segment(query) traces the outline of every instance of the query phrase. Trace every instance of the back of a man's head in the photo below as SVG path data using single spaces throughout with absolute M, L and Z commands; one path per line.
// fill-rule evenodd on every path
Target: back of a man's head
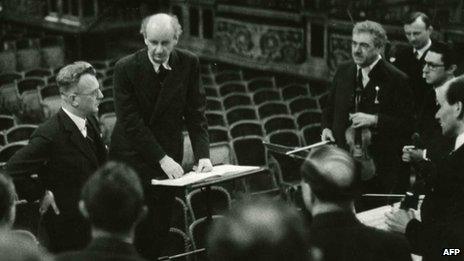
M 39 247 L 39 245 L 29 240 L 24 240 L 24 238 L 17 234 L 12 231 L 4 231 L 0 233 L 0 260 L 17 261 L 47 261 L 52 260 L 51 258 L 44 250 Z
M 258 199 L 260 200 L 247 201 L 238 203 L 226 216 L 215 224 L 208 236 L 208 255 L 210 260 L 233 261 L 275 261 L 282 260 L 291 261 L 308 260 L 308 248 L 306 242 L 303 222 L 296 210 L 281 202 L 268 199 Z
M 14 222 L 15 218 L 15 202 L 16 194 L 14 185 L 10 177 L 4 174 L 0 173 L 0 228 L 5 227 L 11 227 Z
M 322 146 L 311 151 L 302 165 L 301 170 L 302 178 L 304 183 L 308 184 L 311 191 L 315 198 L 321 202 L 334 203 L 352 203 L 359 193 L 360 180 L 356 163 L 352 157 L 345 150 L 332 146 Z
M 133 169 L 122 163 L 112 162 L 108 162 L 91 176 L 83 188 L 81 196 L 81 202 L 83 202 L 90 221 L 93 227 L 112 233 L 125 233 L 129 232 L 140 218 L 144 205 L 143 190 L 139 178 Z

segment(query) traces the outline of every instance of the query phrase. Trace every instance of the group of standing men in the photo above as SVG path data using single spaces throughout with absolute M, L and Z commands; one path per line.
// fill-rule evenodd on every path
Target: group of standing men
M 94 115 L 98 112 L 98 106 L 103 97 L 99 87 L 95 69 L 87 62 L 76 62 L 61 69 L 57 76 L 62 102 L 62 109 L 38 128 L 31 137 L 28 145 L 16 153 L 7 164 L 7 173 L 13 176 L 27 175 L 31 173 L 38 173 L 43 194 L 40 209 L 49 240 L 49 249 L 53 252 L 61 252 L 84 247 L 90 240 L 90 230 L 88 222 L 79 214 L 78 203 L 81 188 L 90 175 L 105 162 L 107 158 L 124 162 L 136 170 L 142 183 L 149 213 L 137 227 L 135 233 L 135 246 L 144 257 L 153 259 L 159 256 L 167 239 L 172 206 L 174 202 L 174 189 L 157 188 L 151 187 L 151 179 L 170 179 L 182 176 L 184 172 L 180 164 L 183 156 L 183 126 L 185 125 L 191 139 L 194 155 L 198 162 L 197 171 L 209 171 L 213 168 L 209 158 L 209 140 L 205 113 L 206 102 L 205 93 L 200 83 L 199 59 L 189 51 L 175 48 L 182 30 L 176 17 L 165 14 L 156 14 L 145 19 L 142 24 L 141 32 L 147 47 L 120 60 L 115 66 L 114 83 L 115 106 L 117 118 L 108 155 L 101 139 L 99 126 Z
M 457 65 L 456 54 L 450 44 L 432 41 L 430 37 L 433 29 L 429 19 L 424 13 L 417 12 L 412 14 L 404 21 L 404 32 L 411 46 L 399 50 L 390 59 L 390 63 L 382 58 L 387 38 L 386 33 L 380 24 L 370 21 L 366 21 L 355 24 L 352 36 L 352 61 L 339 66 L 334 78 L 327 103 L 324 109 L 322 121 L 322 140 L 333 140 L 338 146 L 350 150 L 347 144 L 348 134 L 347 129 L 353 128 L 363 135 L 361 141 L 365 142 L 364 130 L 370 130 L 369 141 L 364 152 L 373 160 L 376 169 L 375 174 L 364 178 L 363 185 L 363 192 L 390 193 L 404 192 L 409 186 L 409 163 L 419 173 L 415 179 L 422 181 L 424 185 L 413 184 L 412 189 L 426 194 L 421 210 L 421 217 L 416 217 L 412 211 L 400 210 L 387 215 L 387 224 L 391 230 L 405 233 L 414 251 L 424 256 L 424 260 L 435 260 L 441 256 L 443 249 L 463 244 L 464 238 L 464 179 L 462 175 L 464 168 L 463 144 L 464 129 L 462 128 L 464 112 L 464 78 L 453 78 Z M 362 169 L 366 158 L 358 158 Z
M 422 215 L 423 224 L 418 224 L 408 213 L 398 212 L 390 217 L 391 227 L 410 234 L 411 240 L 434 235 L 446 240 L 446 235 L 430 231 L 437 223 L 446 227 L 450 223 L 435 212 L 444 210 L 436 204 L 451 203 L 450 199 L 462 201 L 464 182 L 455 171 L 462 170 L 457 162 L 463 162 L 461 140 L 455 146 L 455 138 L 462 140 L 463 103 L 462 90 L 464 82 L 461 78 L 440 88 L 446 82 L 451 79 L 456 68 L 455 55 L 448 44 L 431 42 L 430 37 L 432 30 L 428 17 L 421 13 L 414 13 L 404 24 L 405 34 L 412 46 L 399 52 L 387 62 L 382 56 L 388 37 L 381 25 L 371 21 L 356 23 L 352 36 L 352 61 L 341 65 L 336 72 L 322 119 L 322 139 L 334 141 L 339 147 L 346 148 L 347 128 L 369 130 L 369 141 L 364 150 L 375 164 L 376 171 L 364 181 L 366 191 L 389 193 L 404 190 L 407 185 L 400 180 L 407 180 L 408 166 L 402 161 L 417 161 L 439 166 L 445 160 L 447 174 L 442 177 L 443 169 L 435 167 L 425 186 L 427 196 L 424 205 L 429 208 Z M 209 142 L 205 112 L 206 103 L 204 90 L 200 83 L 199 59 L 188 51 L 175 48 L 182 30 L 176 18 L 166 14 L 157 14 L 144 19 L 141 32 L 147 47 L 118 61 L 114 75 L 114 91 L 117 120 L 112 136 L 108 158 L 125 162 L 136 170 L 142 183 L 148 209 L 147 217 L 136 228 L 135 245 L 146 258 L 158 257 L 166 240 L 174 197 L 174 190 L 150 187 L 151 179 L 178 178 L 184 173 L 180 165 L 183 155 L 183 125 L 188 130 L 195 158 L 198 163 L 197 171 L 208 171 L 213 168 L 209 158 Z M 14 155 L 7 164 L 7 170 L 12 176 L 35 172 L 39 175 L 44 195 L 40 208 L 50 240 L 50 249 L 57 252 L 83 247 L 90 238 L 88 224 L 79 214 L 77 204 L 81 187 L 91 174 L 106 161 L 107 156 L 94 115 L 103 96 L 91 65 L 84 62 L 76 62 L 61 69 L 57 77 L 62 100 L 62 109 L 36 130 L 27 146 Z M 418 132 L 424 141 L 423 147 L 403 147 L 409 144 L 412 132 Z M 464 207 L 456 207 L 444 217 L 453 220 L 464 214 Z M 423 253 L 430 249 L 426 243 L 416 243 L 417 249 Z M 435 102 L 435 89 L 438 94 L 438 108 Z M 442 140 L 451 140 L 447 146 Z M 459 234 L 453 240 L 463 239 Z M 455 153 L 447 154 L 454 149 Z

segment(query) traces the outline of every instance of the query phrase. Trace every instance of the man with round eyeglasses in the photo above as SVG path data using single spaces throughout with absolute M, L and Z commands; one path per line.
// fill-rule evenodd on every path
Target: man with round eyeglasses
M 433 86 L 426 94 L 424 102 L 421 107 L 419 112 L 416 131 L 420 136 L 424 144 L 421 144 L 420 148 L 414 148 L 406 145 L 403 149 L 403 160 L 407 162 L 417 162 L 425 160 L 437 160 L 448 153 L 452 146 L 453 141 L 447 138 L 442 135 L 440 126 L 434 117 L 438 109 L 436 98 L 436 90 L 445 83 L 454 78 L 454 74 L 457 68 L 456 53 L 452 45 L 441 42 L 436 42 L 427 53 L 424 59 L 423 76 L 427 84 Z
M 106 149 L 101 139 L 99 125 L 95 115 L 103 95 L 100 91 L 95 69 L 88 63 L 80 61 L 67 65 L 60 70 L 56 79 L 61 95 L 62 107 L 58 112 L 38 127 L 31 137 L 28 145 L 20 150 L 7 162 L 6 169 L 9 174 L 15 178 L 26 177 L 34 173 L 38 174 L 40 187 L 43 194 L 39 210 L 43 220 L 42 223 L 49 239 L 47 248 L 54 253 L 83 248 L 90 240 L 90 227 L 80 214 L 78 208 L 78 203 L 81 187 L 93 172 L 106 161 Z

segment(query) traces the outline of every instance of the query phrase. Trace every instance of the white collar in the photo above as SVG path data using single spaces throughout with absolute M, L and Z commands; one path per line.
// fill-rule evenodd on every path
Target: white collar
M 155 71 L 157 73 L 159 72 L 159 68 L 161 64 L 155 62 L 152 57 L 148 54 L 149 59 L 152 64 Z M 169 58 L 164 62 L 162 63 L 163 67 L 167 70 L 172 70 L 172 69 L 169 64 Z
M 377 59 L 372 63 L 368 66 L 364 67 L 359 67 L 361 66 L 357 65 L 357 69 L 361 68 L 362 70 L 363 76 L 364 78 L 368 78 L 368 76 L 370 72 L 381 59 L 382 58 L 381 55 L 378 55 Z
M 464 144 L 464 132 L 460 134 L 459 134 L 456 139 L 455 144 L 454 150 L 456 150 Z
M 84 137 L 88 136 L 87 135 L 86 124 L 86 119 L 80 117 L 74 114 L 62 107 L 63 110 L 70 118 L 75 124 Z
M 430 39 L 429 39 L 426 45 L 420 49 L 416 50 L 417 49 L 413 48 L 413 52 L 416 52 L 417 50 L 418 55 L 417 59 L 418 59 L 422 58 L 423 54 L 430 48 L 432 43 Z

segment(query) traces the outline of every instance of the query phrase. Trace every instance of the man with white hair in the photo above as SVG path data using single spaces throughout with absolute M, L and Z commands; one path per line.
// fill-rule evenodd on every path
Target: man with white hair
M 136 170 L 141 179 L 149 211 L 146 219 L 140 223 L 136 231 L 135 244 L 143 256 L 152 259 L 160 255 L 168 233 L 172 206 L 174 202 L 174 189 L 151 186 L 151 179 L 173 179 L 181 177 L 184 172 L 180 164 L 183 157 L 183 137 L 182 132 L 184 124 L 190 137 L 195 158 L 198 162 L 197 171 L 209 171 L 213 168 L 209 158 L 209 140 L 205 113 L 206 102 L 205 93 L 200 83 L 199 59 L 193 53 L 175 48 L 182 30 L 176 17 L 161 13 L 145 18 L 142 24 L 141 31 L 147 47 L 121 59 L 116 65 L 114 77 L 115 104 L 117 120 L 112 136 L 110 148 L 110 157 L 128 164 Z

